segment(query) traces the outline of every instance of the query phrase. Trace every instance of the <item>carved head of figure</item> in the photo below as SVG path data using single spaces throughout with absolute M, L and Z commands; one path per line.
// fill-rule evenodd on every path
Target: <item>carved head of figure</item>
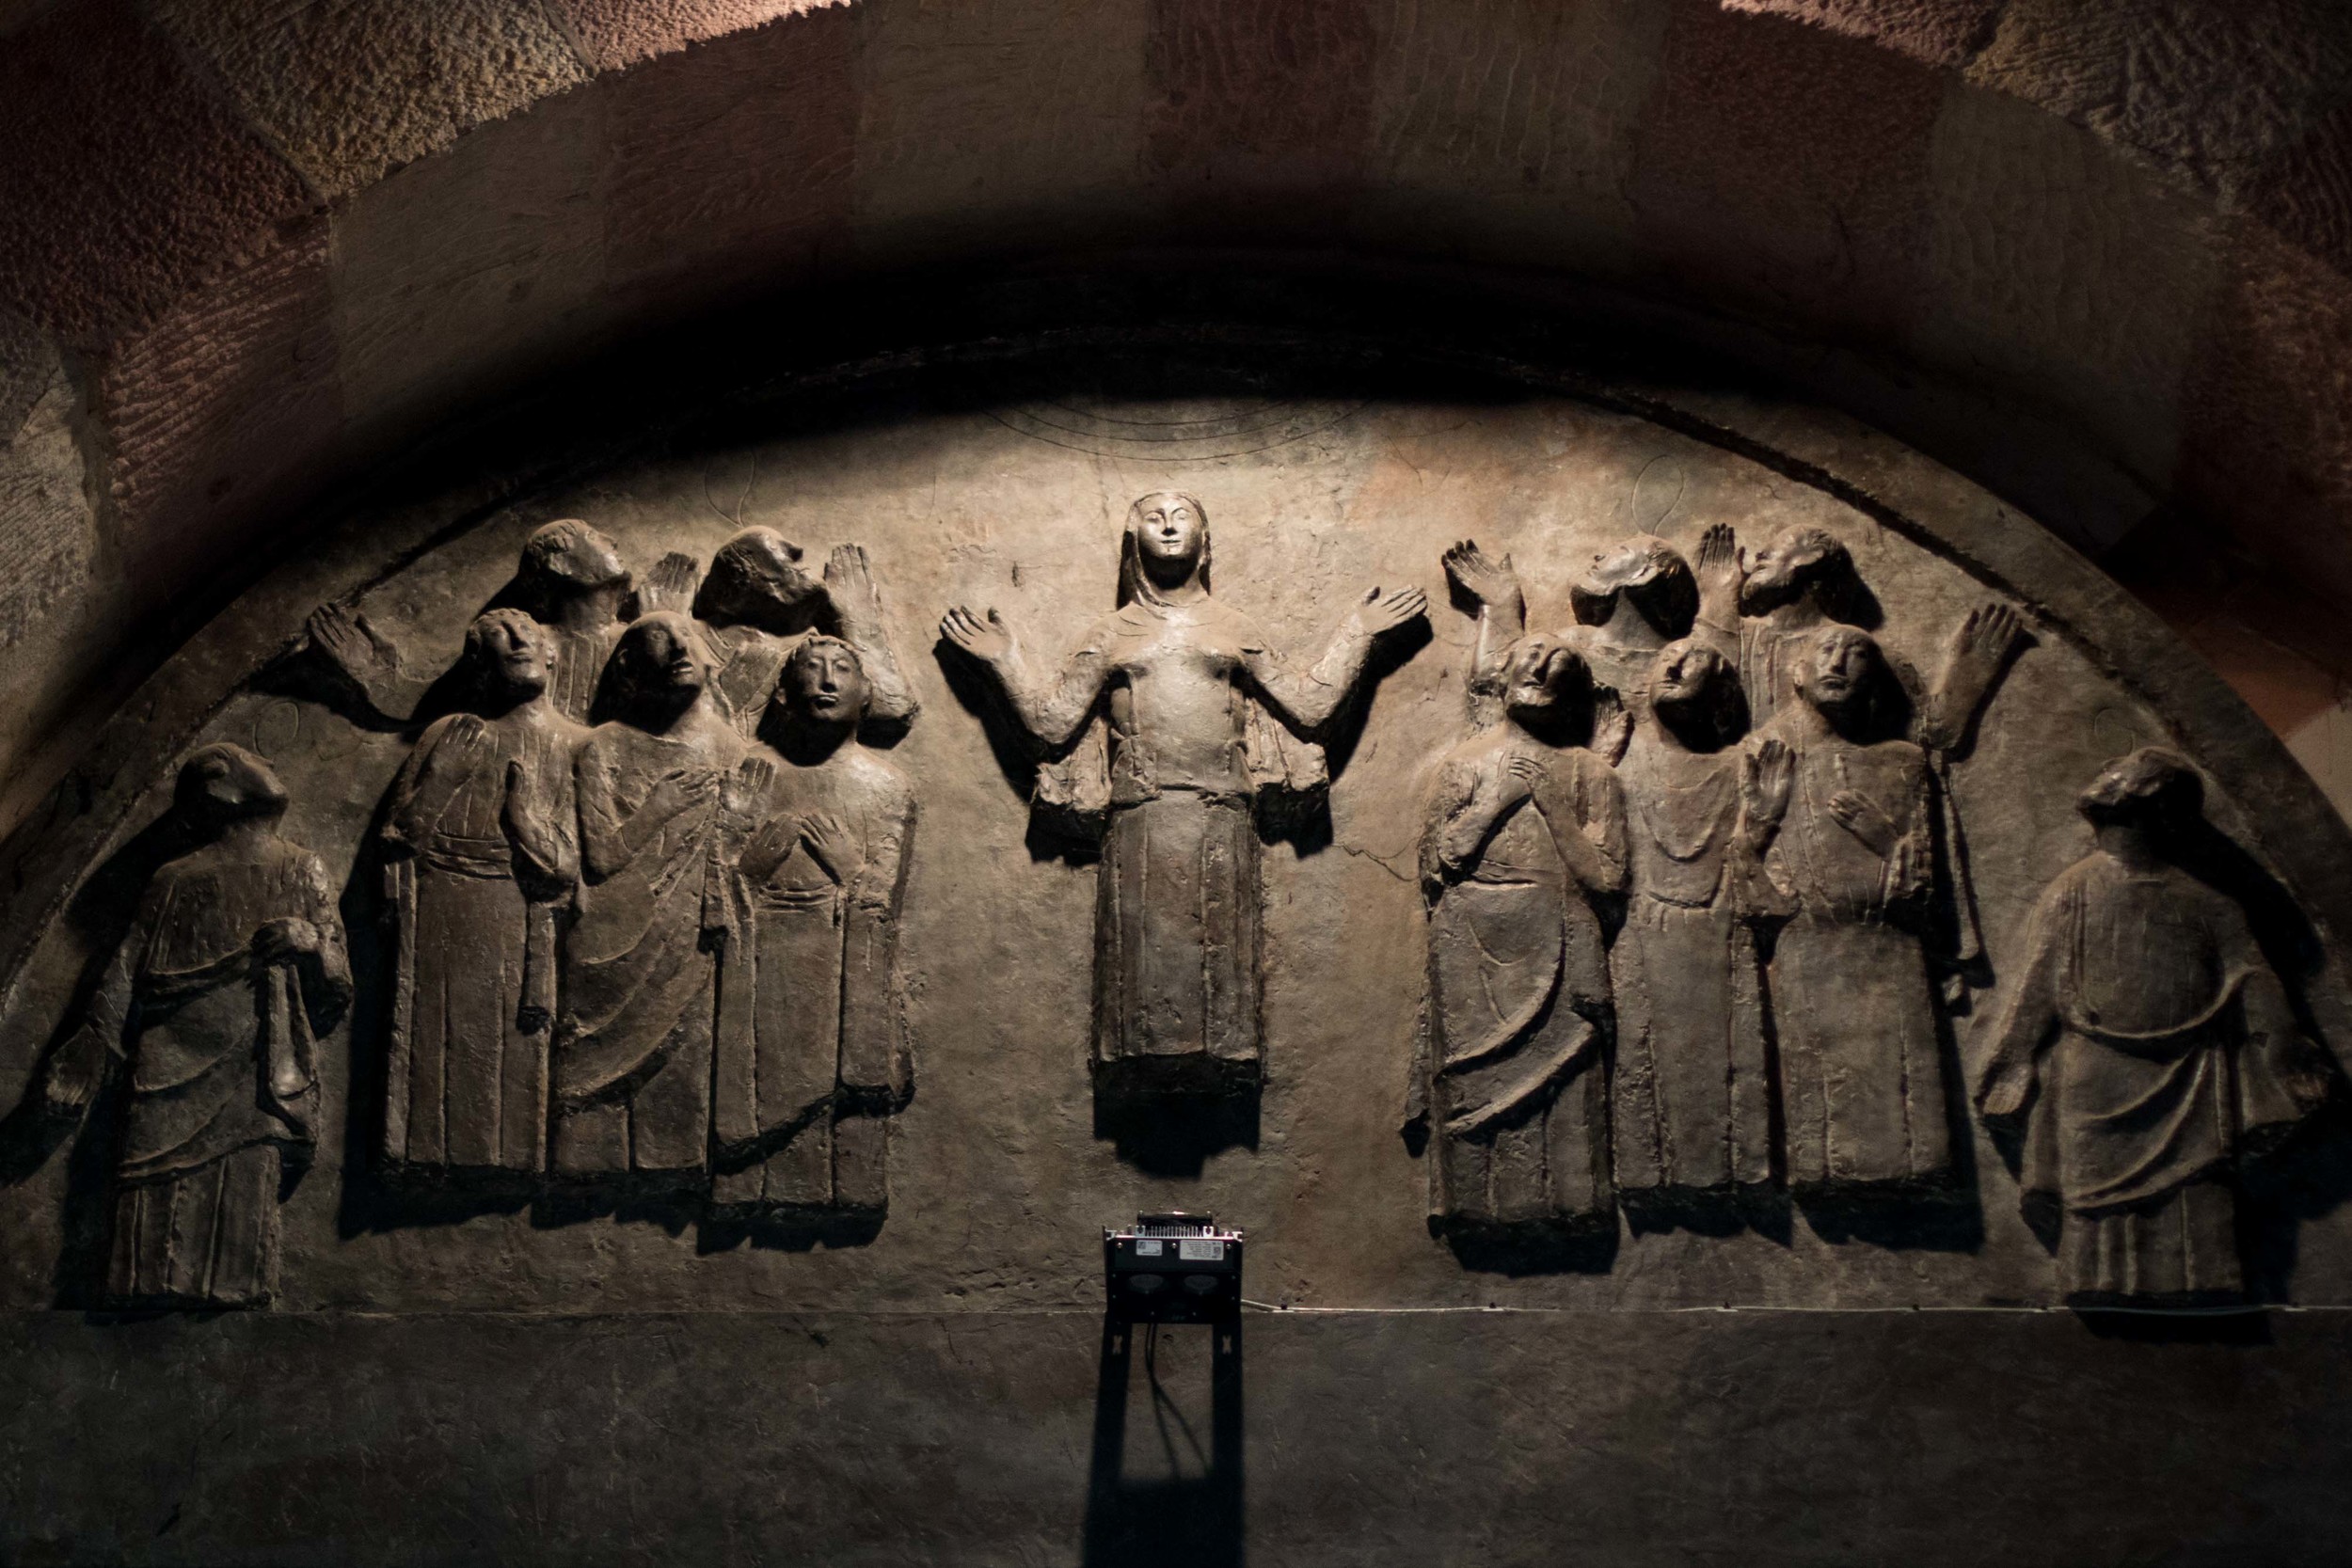
M 1190 587 L 1208 593 L 1211 546 L 1207 515 L 1196 498 L 1179 492 L 1156 492 L 1138 499 L 1130 509 L 1122 540 L 1119 601 L 1121 606 L 1136 599 L 1162 604 L 1170 591 Z
M 1591 683 L 1589 670 L 1581 657 L 1565 641 L 1544 633 L 1527 633 L 1510 646 L 1505 664 L 1504 705 L 1512 718 L 1549 738 L 1569 725 L 1589 705 Z
M 485 612 L 469 627 L 465 650 L 485 696 L 517 702 L 536 696 L 548 688 L 551 672 L 551 650 L 548 634 L 537 622 L 516 609 L 498 609 Z
M 1595 559 L 1590 570 L 1570 590 L 1571 606 L 1579 623 L 1596 627 L 1610 624 L 1622 602 L 1631 605 L 1658 637 L 1670 640 L 1688 635 L 1698 610 L 1698 588 L 1692 570 L 1682 554 L 1663 539 L 1645 534 L 1632 536 Z
M 2202 816 L 2202 776 L 2185 757 L 2166 748 L 2149 747 L 2137 750 L 2107 763 L 2077 798 L 2077 809 L 2095 826 L 2130 826 L 2160 832 L 2178 830 Z
M 288 794 L 267 761 L 233 744 L 216 743 L 200 748 L 183 762 L 175 783 L 175 807 L 192 826 L 206 833 L 215 832 L 239 821 L 280 816 L 288 806 Z
M 1840 733 L 1854 738 L 1875 738 L 1886 703 L 1886 693 L 1891 675 L 1877 641 L 1866 632 L 1850 626 L 1833 624 L 1822 627 L 1807 643 L 1793 673 L 1796 689 L 1808 703 L 1826 717 Z
M 580 518 L 567 518 L 549 522 L 533 531 L 525 544 L 517 575 L 531 590 L 559 594 L 597 589 L 626 587 L 630 577 L 612 540 Z
M 795 719 L 831 726 L 855 724 L 866 711 L 870 689 L 860 657 L 849 642 L 828 636 L 812 636 L 796 647 L 785 666 L 777 685 L 787 712 Z
M 1693 750 L 1717 750 L 1738 738 L 1746 727 L 1748 715 L 1745 696 L 1735 666 L 1717 650 L 1705 643 L 1685 640 L 1672 642 L 1660 651 L 1650 670 L 1647 691 L 1652 707 L 1662 724 Z
M 655 612 L 631 623 L 614 646 L 607 676 L 618 712 L 633 720 L 665 720 L 684 710 L 702 693 L 709 677 L 708 658 L 692 622 L 675 612 Z
M 1740 592 L 1740 609 L 1746 614 L 1760 615 L 1810 595 L 1817 607 L 1832 620 L 1851 622 L 1861 620 L 1860 580 L 1846 545 L 1825 530 L 1811 526 L 1795 526 L 1778 532 L 1750 563 Z
M 694 614 L 715 625 L 749 624 L 785 636 L 806 627 L 825 602 L 823 586 L 802 568 L 803 548 L 769 527 L 752 527 L 739 532 L 717 549 L 694 601 Z

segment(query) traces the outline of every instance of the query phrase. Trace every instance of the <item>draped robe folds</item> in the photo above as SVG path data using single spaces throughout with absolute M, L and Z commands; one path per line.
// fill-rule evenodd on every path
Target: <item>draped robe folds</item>
M 1262 791 L 1318 794 L 1327 780 L 1321 748 L 1291 735 L 1250 693 L 1256 681 L 1286 679 L 1254 624 L 1239 611 L 1204 597 L 1179 605 L 1134 601 L 1096 624 L 1075 659 L 1105 669 L 1107 720 L 1064 760 L 1040 768 L 1038 804 L 1104 820 L 1097 900 L 1093 1050 L 1097 1070 L 1138 1069 L 1179 1082 L 1257 1078 L 1263 1056 L 1260 1019 L 1261 858 L 1254 806 Z M 1317 687 L 1345 689 L 1360 667 L 1364 649 L 1343 643 L 1306 678 Z
M 898 769 L 852 740 L 814 767 L 779 767 L 761 828 L 754 832 L 737 886 L 744 941 L 723 971 L 715 1096 L 717 1163 L 713 1200 L 728 1208 L 879 1211 L 886 1207 L 886 1120 L 912 1090 L 910 1060 L 897 980 L 898 921 L 914 822 L 914 800 Z M 836 816 L 858 841 L 862 867 L 845 887 L 795 839 L 799 823 L 818 812 Z M 785 853 L 768 865 L 760 847 L 770 840 Z
M 548 697 L 554 709 L 575 724 L 589 724 L 606 664 L 621 629 L 619 622 L 590 629 L 581 629 L 552 623 L 542 623 L 549 640 L 550 657 Z
M 1713 1189 L 1767 1182 L 1771 1176 L 1770 1097 L 1762 981 L 1751 916 L 1758 911 L 1758 868 L 1740 842 L 1740 756 L 1736 749 L 1706 755 L 1674 751 L 1646 732 L 1637 737 L 1621 769 L 1627 798 L 1630 875 L 1626 921 L 1610 953 L 1617 1030 L 1613 1144 L 1619 1189 Z
M 719 784 L 742 756 L 739 743 L 712 757 L 691 744 L 615 722 L 598 726 L 581 746 L 575 769 L 585 863 L 576 919 L 564 951 L 564 1019 L 555 1046 L 553 1164 L 561 1175 L 590 1176 L 626 1172 L 702 1173 L 707 1170 L 717 957 L 726 948 L 727 877 L 721 845 Z M 711 776 L 709 797 L 660 825 L 625 860 L 618 848 L 660 779 L 673 771 Z M 600 875 L 586 866 L 596 844 L 610 845 L 615 861 Z
M 128 1056 L 129 1071 L 119 1142 L 106 1293 L 114 1301 L 189 1301 L 219 1306 L 263 1305 L 274 1295 L 278 1272 L 279 1184 L 286 1150 L 308 1150 L 317 1136 L 316 1039 L 338 1022 L 350 998 L 349 969 L 334 888 L 318 858 L 284 838 L 270 834 L 237 847 L 213 845 L 162 866 L 92 1005 L 92 1028 Z M 261 965 L 250 953 L 255 931 L 281 918 L 307 921 L 320 932 L 318 954 Z
M 2185 871 L 2168 864 L 2137 871 L 2101 851 L 2068 868 L 2044 891 L 2029 924 L 2026 959 L 1994 1036 L 1993 1059 L 2030 1061 L 2036 1091 L 2028 1106 L 2020 1182 L 2024 1196 L 2056 1199 L 2062 1211 L 2058 1262 L 2062 1286 L 2071 1297 L 2234 1294 L 2241 1287 L 2232 1173 L 2247 1134 L 2296 1122 L 2308 1110 L 2291 1088 L 2292 1056 L 2303 1044 L 2281 985 L 2263 958 L 2238 904 Z
M 585 732 L 552 715 L 545 723 L 485 721 L 497 743 L 462 777 L 448 776 L 458 766 L 441 747 L 453 719 L 430 725 L 394 784 L 388 833 L 394 854 L 387 871 L 398 930 L 386 1128 L 387 1158 L 412 1168 L 546 1170 L 549 1042 L 558 999 L 558 926 L 569 890 L 533 878 L 506 827 L 509 765 L 519 763 L 522 801 L 564 839 L 576 833 L 572 753 Z M 416 820 L 419 802 L 438 802 L 431 820 Z
M 1938 1183 L 1950 1172 L 1951 1146 L 1935 1006 L 1919 925 L 1934 871 L 1930 788 L 1925 753 L 1905 740 L 1858 745 L 1834 736 L 1809 736 L 1785 715 L 1762 733 L 1785 738 L 1797 756 L 1789 805 L 1767 859 L 1772 882 L 1793 900 L 1795 913 L 1779 931 L 1769 973 L 1772 1011 L 1777 1026 L 1790 1184 L 1801 1189 Z M 1883 856 L 1831 816 L 1828 801 L 1845 789 L 1861 794 L 1892 822 L 1899 841 Z
M 1573 751 L 1549 754 L 1548 765 L 1565 775 L 1559 796 L 1572 820 L 1549 821 L 1533 797 L 1509 809 L 1464 879 L 1446 887 L 1429 911 L 1430 1048 L 1427 1107 L 1438 1149 L 1432 1171 L 1434 1211 L 1450 1223 L 1475 1227 L 1528 1224 L 1578 1227 L 1603 1223 L 1613 1212 L 1605 1041 L 1610 990 L 1601 927 L 1585 893 L 1570 874 L 1554 835 L 1597 833 L 1603 856 L 1622 865 L 1624 825 L 1614 778 L 1590 752 Z M 1476 768 L 1501 768 L 1506 752 L 1473 740 L 1485 754 L 1448 764 L 1440 783 L 1467 800 Z

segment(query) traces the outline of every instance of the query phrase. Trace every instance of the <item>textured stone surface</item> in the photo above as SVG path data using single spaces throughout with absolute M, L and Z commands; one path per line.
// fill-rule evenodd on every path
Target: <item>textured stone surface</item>
M 682 310 L 763 277 L 800 274 L 824 263 L 840 264 L 853 191 L 856 116 L 850 55 L 859 15 L 854 8 L 833 7 L 791 18 L 713 47 L 656 59 L 620 82 L 606 104 L 607 163 L 600 189 L 610 288 L 622 299 L 660 316 Z
M 163 24 L 205 60 L 243 110 L 325 196 L 340 196 L 373 182 L 398 166 L 447 148 L 461 132 L 584 80 L 580 60 L 540 0 L 366 0 L 354 4 L 290 8 L 262 0 L 163 0 L 154 8 Z
M 1953 67 L 1963 66 L 1991 40 L 2008 0 L 1724 0 L 1724 9 L 1776 14 L 1871 41 L 1932 65 Z
M 93 0 L 49 10 L 8 40 L 0 61 L 0 301 L 81 344 L 156 313 L 183 293 L 267 246 L 276 225 L 305 209 L 310 198 L 301 178 L 178 60 L 169 43 L 117 0 Z
M 552 0 L 552 8 L 572 32 L 591 71 L 602 71 L 624 69 L 659 55 L 675 52 L 691 44 L 767 24 L 842 0 Z
M 1882 333 L 1906 323 L 1927 239 L 1928 133 L 1941 103 L 1942 87 L 1925 69 L 1856 42 L 1774 17 L 1726 15 L 1708 7 L 1677 8 L 1644 115 L 1639 162 L 1629 187 L 1646 242 L 1691 285 L 1743 297 L 1769 313 L 1801 312 L 1846 333 Z
M 219 529 L 227 519 L 266 510 L 278 486 L 299 479 L 303 462 L 316 463 L 342 421 L 335 395 L 335 348 L 327 285 L 327 230 L 323 220 L 292 236 L 260 264 L 186 300 L 146 330 L 119 341 L 100 374 L 95 400 L 112 443 L 111 486 L 124 569 L 142 603 L 157 607 L 219 570 Z
M 1564 1548 L 1617 1564 L 1862 1564 L 2332 1562 L 2351 1519 L 2328 1465 L 2352 1433 L 2341 1315 L 2257 1318 L 2173 1335 L 2044 1314 L 1365 1314 L 1245 1318 L 1229 1485 L 1201 1475 L 1215 1420 L 1204 1329 L 1164 1331 L 1157 1352 L 1162 1407 L 1136 1352 L 1121 1381 L 1098 1378 L 1099 1320 L 1086 1313 L 570 1318 L 317 1316 L 96 1323 L 60 1316 L 7 1319 L 0 1394 L 20 1416 L 0 1438 L 0 1549 L 13 1560 L 242 1564 L 326 1558 L 355 1563 L 564 1561 L 1051 1564 L 1241 1560 L 1311 1565 L 1411 1559 L 1481 1564 L 1557 1563 Z

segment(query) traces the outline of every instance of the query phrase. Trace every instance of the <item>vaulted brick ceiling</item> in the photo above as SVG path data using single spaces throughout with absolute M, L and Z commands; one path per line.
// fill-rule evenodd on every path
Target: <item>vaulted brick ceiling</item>
M 2255 634 L 2297 641 L 2312 670 L 2352 666 L 2295 594 L 2352 608 L 2352 11 L 2308 0 L 0 0 L 0 554 L 14 563 L 0 582 L 0 817 L 56 776 L 80 720 L 138 674 L 188 583 L 230 584 L 328 480 L 580 350 L 755 290 L 773 295 L 818 278 L 1163 245 L 1343 253 L 1598 281 L 1750 327 L 1820 372 L 1809 385 L 2018 499 L 2093 550 L 2156 540 L 2119 569 L 2212 650 L 2220 572 Z M 2240 683 L 2278 723 L 2313 697 L 2254 659 Z

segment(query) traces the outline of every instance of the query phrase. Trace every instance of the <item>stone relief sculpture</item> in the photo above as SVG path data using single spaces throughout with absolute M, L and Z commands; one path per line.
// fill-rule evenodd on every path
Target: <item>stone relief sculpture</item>
M 550 641 L 550 702 L 556 712 L 577 723 L 590 722 L 600 678 L 631 602 L 632 578 L 612 541 L 581 519 L 564 517 L 539 527 L 526 541 L 513 580 L 494 598 L 491 608 L 516 608 L 547 628 Z M 420 711 L 441 673 L 419 673 L 407 668 L 397 646 L 356 610 L 331 604 L 313 613 L 309 627 L 310 641 L 358 691 L 376 713 L 396 723 L 409 722 Z M 635 601 L 637 610 L 684 610 L 692 591 L 695 569 L 691 558 L 673 552 L 659 562 Z
M 2008 1000 L 1977 1078 L 1976 1098 L 1986 1118 L 2021 1133 L 2023 1196 L 2058 1210 L 2058 1270 L 2064 1293 L 2074 1302 L 2187 1303 L 2235 1296 L 2242 1290 L 2234 1178 L 2241 1160 L 2263 1151 L 2327 1098 L 2332 1076 L 2327 1058 L 2307 1037 L 2239 903 L 2181 864 L 2177 855 L 2191 828 L 2201 826 L 2202 780 L 2182 756 L 2151 747 L 2113 760 L 2082 792 L 2077 805 L 2096 834 L 2093 851 L 2058 876 L 2036 903 Z
M 1421 880 L 1428 911 L 1429 1009 L 1424 1084 L 1413 1110 L 1428 1117 L 1433 1143 L 1432 1208 L 1438 1227 L 1458 1237 L 1491 1237 L 1510 1232 L 1613 1229 L 1607 1037 L 1611 991 L 1603 931 L 1593 899 L 1621 892 L 1627 873 L 1626 822 L 1618 785 L 1607 764 L 1584 747 L 1592 722 L 1590 673 L 1571 647 L 1543 635 L 1519 635 L 1502 659 L 1502 719 L 1457 744 L 1438 766 L 1422 842 Z M 1454 576 L 1500 591 L 1472 546 L 1448 556 Z
M 1422 616 L 1426 598 L 1418 589 L 1367 592 L 1311 669 L 1295 675 L 1249 617 L 1210 596 L 1210 525 L 1198 500 L 1184 494 L 1152 493 L 1132 505 L 1121 538 L 1118 608 L 1094 625 L 1059 673 L 1041 672 L 993 611 L 953 608 L 942 622 L 942 637 L 991 671 L 1023 735 L 1051 754 L 1078 746 L 1041 769 L 1036 804 L 1104 819 L 1096 924 L 1093 1057 L 1099 1092 L 1216 1094 L 1253 1085 L 1260 1078 L 1259 840 L 1253 807 L 1261 792 L 1320 789 L 1325 778 L 1321 751 L 1298 747 L 1332 720 L 1360 680 L 1375 641 Z
M 559 936 L 580 869 L 573 757 L 587 732 L 557 710 L 549 689 L 556 649 L 550 632 L 517 609 L 481 615 L 468 633 L 469 706 L 429 725 L 393 784 L 383 832 L 389 895 L 397 929 L 384 1150 L 389 1161 L 411 1172 L 474 1170 L 539 1173 L 548 1169 L 549 1043 L 558 1008 Z
M 1768 874 L 1794 909 L 1779 932 L 1769 974 L 1779 1040 L 1789 1184 L 1817 1191 L 1932 1185 L 1949 1173 L 1951 1133 L 1943 1084 L 1937 1016 L 1923 935 L 1936 875 L 1928 763 L 1920 746 L 1889 734 L 1894 679 L 1873 638 L 1849 625 L 1819 626 L 1788 669 L 1794 697 L 1751 742 L 1748 756 L 1759 773 L 1772 766 L 1774 743 L 1794 759 L 1789 800 L 1768 849 Z
M 799 642 L 786 664 L 778 695 L 783 722 L 770 725 L 786 756 L 739 859 L 742 937 L 723 979 L 716 1089 L 718 1165 L 712 1201 L 735 1212 L 834 1210 L 879 1212 L 886 1207 L 886 1118 L 904 1104 L 914 1086 L 897 962 L 898 923 L 915 820 L 914 799 L 904 774 L 857 736 L 872 699 L 862 658 L 847 641 L 819 635 Z
M 868 720 L 899 725 L 911 721 L 920 709 L 892 654 L 869 562 L 861 546 L 839 545 L 829 555 L 820 584 L 801 569 L 802 548 L 768 527 L 741 531 L 719 548 L 691 600 L 715 658 L 715 697 L 746 738 L 754 737 L 796 641 L 817 630 L 838 634 L 857 654 L 870 690 Z
M 718 955 L 741 933 L 731 928 L 733 860 L 774 774 L 771 763 L 753 755 L 714 699 L 708 657 L 690 619 L 665 610 L 631 623 L 614 649 L 608 693 L 618 717 L 597 726 L 580 746 L 576 767 L 580 844 L 580 911 L 564 954 L 563 1010 L 553 1053 L 552 1167 L 565 1178 L 639 1177 L 699 1186 L 708 1174 Z
M 47 1096 L 60 1109 L 86 1106 L 110 1069 L 123 1069 L 121 1124 L 113 1161 L 112 1232 L 104 1280 L 105 1298 L 119 1305 L 265 1307 L 278 1290 L 281 1184 L 309 1161 L 318 1120 L 317 1042 L 342 1020 L 353 993 L 336 893 L 319 858 L 277 832 L 288 795 L 265 761 L 232 745 L 207 745 L 187 759 L 178 774 L 174 809 L 199 844 L 156 871 L 90 1005 L 87 1023 L 52 1061 Z

